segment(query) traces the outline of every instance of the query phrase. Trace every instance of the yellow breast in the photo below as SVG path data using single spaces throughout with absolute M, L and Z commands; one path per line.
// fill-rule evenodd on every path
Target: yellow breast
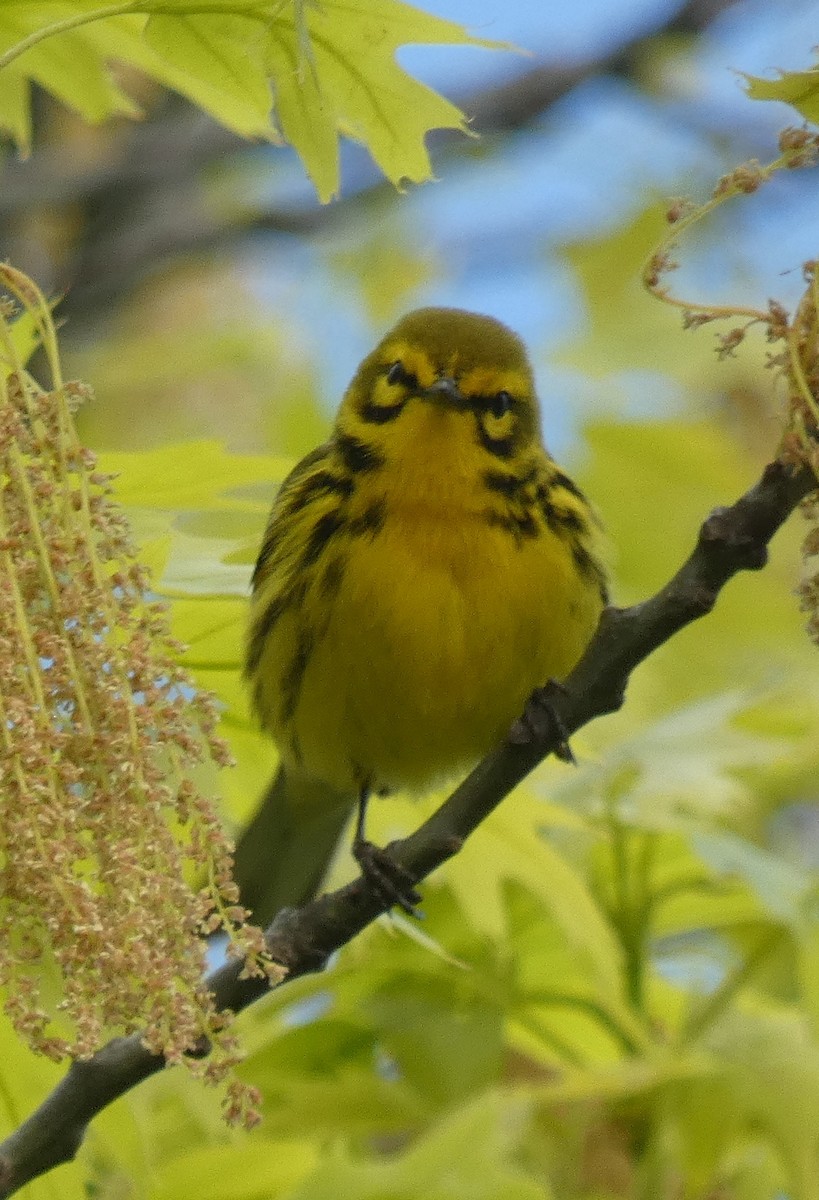
M 373 474 L 352 503 L 343 523 L 304 573 L 305 593 L 268 630 L 257 672 L 257 699 L 288 766 L 343 791 L 420 789 L 471 764 L 500 741 L 534 687 L 567 673 L 589 640 L 601 608 L 600 590 L 580 571 L 567 530 L 551 530 L 539 509 L 532 514 L 535 531 L 525 534 L 499 520 L 471 441 L 460 426 L 469 415 L 421 407 L 403 417 L 405 438 L 390 458 L 389 469 Z

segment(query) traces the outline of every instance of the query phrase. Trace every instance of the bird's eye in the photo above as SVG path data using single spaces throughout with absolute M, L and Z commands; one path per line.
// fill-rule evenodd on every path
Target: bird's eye
M 402 384 L 408 387 L 413 387 L 417 386 L 417 380 L 416 376 L 406 370 L 401 361 L 396 361 L 389 367 L 386 377 L 388 383 L 392 385 L 398 384 Z
M 513 400 L 509 392 L 505 391 L 500 391 L 492 397 L 489 402 L 488 409 L 492 416 L 499 419 L 512 409 L 513 405 Z

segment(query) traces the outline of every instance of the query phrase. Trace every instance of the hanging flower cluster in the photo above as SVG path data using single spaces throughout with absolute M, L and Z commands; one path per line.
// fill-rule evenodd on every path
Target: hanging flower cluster
M 97 471 L 94 455 L 78 442 L 72 415 L 89 390 L 62 380 L 55 331 L 48 305 L 29 279 L 5 265 L 0 268 L 0 385 L 0 982 L 7 1014 L 33 1048 L 53 1058 L 90 1056 L 109 1037 L 141 1030 L 147 1047 L 213 1081 L 226 1082 L 228 1115 L 233 1119 L 251 1118 L 254 1098 L 231 1074 L 238 1057 L 228 1014 L 217 1012 L 204 983 L 204 934 L 223 928 L 252 971 L 277 970 L 264 960 L 262 933 L 246 925 L 231 876 L 232 850 L 211 802 L 192 781 L 197 765 L 209 759 L 223 766 L 230 756 L 216 735 L 217 709 L 179 666 L 166 612 L 150 598 L 150 582 L 134 551 L 126 519 L 112 496 L 111 478 Z M 53 384 L 47 391 L 24 369 L 25 343 L 44 347 Z M 210 1043 L 206 1059 L 188 1053 Z
M 670 228 L 643 268 L 643 285 L 657 298 L 682 310 L 684 327 L 694 329 L 718 321 L 740 321 L 726 332 L 717 335 L 716 352 L 721 359 L 733 356 L 752 326 L 763 326 L 768 343 L 784 347 L 768 355 L 766 365 L 778 373 L 783 382 L 786 399 L 779 457 L 796 469 L 805 465 L 815 473 L 819 487 L 819 261 L 810 260 L 802 265 L 806 286 L 792 318 L 780 302 L 770 299 L 766 308 L 699 303 L 674 295 L 666 280 L 679 264 L 673 257 L 682 234 L 728 200 L 757 191 L 781 170 L 815 167 L 819 160 L 819 136 L 805 128 L 785 128 L 779 135 L 779 157 L 763 165 L 755 160 L 742 164 L 718 181 L 710 196 L 699 206 L 682 197 L 671 201 L 665 215 Z M 802 546 L 803 576 L 796 589 L 802 611 L 807 614 L 807 631 L 813 642 L 819 645 L 819 489 L 803 501 L 800 508 L 810 527 Z

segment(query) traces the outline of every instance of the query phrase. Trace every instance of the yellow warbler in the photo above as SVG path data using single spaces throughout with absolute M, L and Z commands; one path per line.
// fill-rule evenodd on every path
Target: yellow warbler
M 490 317 L 447 308 L 424 308 L 406 315 L 362 362 L 343 399 L 331 437 L 297 464 L 275 498 L 254 575 L 247 669 L 258 716 L 279 747 L 281 767 L 237 849 L 236 875 L 244 902 L 265 922 L 283 905 L 302 902 L 317 890 L 345 822 L 358 801 L 361 805 L 357 844 L 363 849 L 363 806 L 369 794 L 422 789 L 467 768 L 501 741 L 535 686 L 567 675 L 591 637 L 606 599 L 606 575 L 596 549 L 597 523 L 582 492 L 544 449 L 532 370 L 518 336 Z

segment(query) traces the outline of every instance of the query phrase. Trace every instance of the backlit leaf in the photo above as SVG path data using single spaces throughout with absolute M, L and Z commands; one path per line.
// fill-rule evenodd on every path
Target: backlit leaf
M 187 76 L 186 91 L 190 98 L 218 116 L 222 122 L 246 137 L 274 137 L 274 131 L 270 124 L 271 92 L 263 61 L 266 28 L 264 22 L 249 16 L 213 13 L 159 14 L 151 16 L 144 30 L 145 40 L 170 64 Z
M 95 17 L 96 6 L 86 0 L 74 4 L 52 0 L 20 0 L 0 12 L 0 51 L 11 55 L 0 88 L 0 125 L 26 150 L 30 136 L 26 82 L 33 79 L 93 122 L 118 114 L 138 115 L 138 108 L 116 84 L 106 64 L 114 56 L 183 93 L 240 136 L 279 140 L 270 104 L 273 94 L 283 131 L 299 153 L 323 201 L 337 194 L 339 183 L 339 139 L 344 135 L 364 144 L 383 173 L 394 183 L 429 180 L 432 171 L 424 139 L 432 128 L 468 129 L 460 109 L 406 73 L 394 59 L 400 45 L 422 43 L 507 48 L 501 43 L 472 38 L 462 27 L 395 0 L 324 0 L 318 5 L 298 0 L 218 0 L 204 7 L 184 0 L 145 0 L 132 12 Z
M 746 74 L 747 94 L 751 99 L 780 101 L 791 105 L 804 119 L 813 123 L 819 123 L 819 68 L 804 71 L 781 72 L 778 78 L 771 81 Z

